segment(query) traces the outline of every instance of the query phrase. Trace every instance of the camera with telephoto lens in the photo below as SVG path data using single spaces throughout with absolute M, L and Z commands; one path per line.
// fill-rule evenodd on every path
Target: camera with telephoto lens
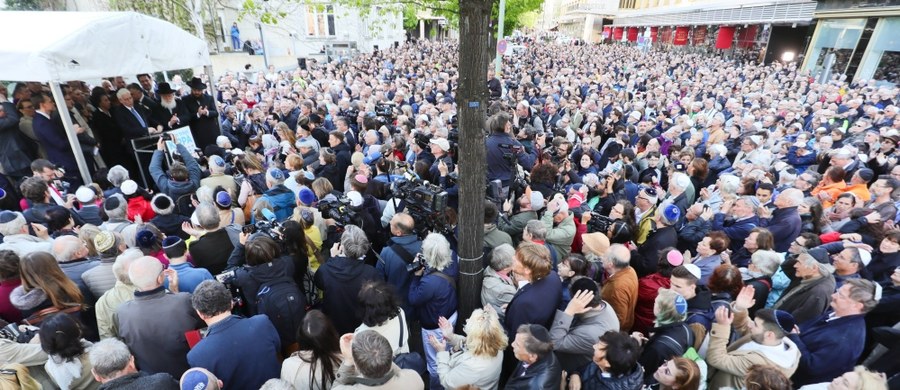
M 411 262 L 406 265 L 406 269 L 408 273 L 413 273 L 425 268 L 425 259 L 423 253 L 418 253 Z
M 402 202 L 397 206 L 397 212 L 404 211 L 416 221 L 415 230 L 418 235 L 423 238 L 430 232 L 445 234 L 452 232 L 452 226 L 447 222 L 444 213 L 447 206 L 448 194 L 444 189 L 424 181 L 406 180 L 393 182 L 392 193 L 394 199 L 398 199 Z
M 0 329 L 0 339 L 5 339 L 16 342 L 16 343 L 25 344 L 29 343 L 39 332 L 39 328 L 37 327 L 26 325 L 18 325 L 15 323 L 9 323 L 4 327 Z
M 254 223 L 245 225 L 241 227 L 241 232 L 249 235 L 257 233 L 262 233 L 267 235 L 277 242 L 281 242 L 282 238 L 281 233 L 282 224 L 281 222 L 266 220 L 261 220 Z
M 395 104 L 391 103 L 378 103 L 375 107 L 375 115 L 381 117 L 389 118 L 393 118 L 396 106 Z
M 606 234 L 609 230 L 610 227 L 615 220 L 603 215 L 596 212 L 591 212 L 591 218 L 588 222 L 588 232 L 591 233 L 596 232 L 600 232 Z
M 324 219 L 333 219 L 336 226 L 341 227 L 352 224 L 357 224 L 356 221 L 358 221 L 357 212 L 351 208 L 350 199 L 346 196 L 341 196 L 340 198 L 334 199 L 324 199 L 319 201 L 317 207 Z
M 236 275 L 236 267 L 221 273 L 215 276 L 216 280 L 225 285 L 231 293 L 232 297 L 232 301 L 235 309 L 243 307 L 244 303 L 242 289 L 235 283 Z

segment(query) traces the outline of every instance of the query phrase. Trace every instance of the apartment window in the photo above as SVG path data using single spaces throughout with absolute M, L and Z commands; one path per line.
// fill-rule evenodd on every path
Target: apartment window
M 331 5 L 309 5 L 306 12 L 307 22 L 307 32 L 309 36 L 335 36 L 335 22 L 333 6 Z

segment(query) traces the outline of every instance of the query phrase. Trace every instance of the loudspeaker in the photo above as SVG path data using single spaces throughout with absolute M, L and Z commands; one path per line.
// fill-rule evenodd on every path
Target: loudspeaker
M 297 59 L 299 68 L 303 70 L 307 70 L 307 59 L 302 57 L 298 58 Z
M 394 47 L 395 49 L 399 48 L 399 43 L 398 41 L 394 41 Z

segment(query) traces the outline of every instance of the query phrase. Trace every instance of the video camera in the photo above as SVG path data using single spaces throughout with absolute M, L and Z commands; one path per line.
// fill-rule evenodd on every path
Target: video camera
M 216 280 L 225 285 L 230 291 L 232 296 L 233 310 L 240 310 L 244 305 L 244 300 L 242 290 L 235 282 L 237 268 L 232 268 L 221 273 L 215 276 Z
M 262 233 L 267 235 L 280 244 L 283 240 L 282 239 L 281 231 L 283 223 L 278 221 L 273 211 L 265 208 L 261 210 L 264 219 L 251 224 L 244 225 L 241 229 L 241 232 L 249 235 L 257 233 Z
M 375 107 L 375 115 L 381 117 L 389 118 L 393 118 L 396 107 L 396 105 L 392 103 L 378 103 Z
M 606 234 L 609 230 L 610 226 L 615 222 L 615 220 L 601 214 L 591 211 L 591 218 L 588 222 L 588 233 L 600 232 Z
M 344 226 L 351 224 L 358 224 L 357 212 L 351 208 L 350 199 L 344 195 L 339 198 L 335 199 L 324 199 L 319 202 L 317 207 L 324 218 L 334 220 L 337 227 L 341 228 Z
M 422 181 L 406 180 L 394 182 L 391 189 L 395 199 L 400 199 L 403 203 L 403 211 L 410 215 L 416 222 L 415 229 L 419 236 L 423 237 L 430 232 L 435 232 L 443 234 L 448 234 L 452 232 L 452 227 L 446 221 L 444 213 L 447 206 L 448 194 L 441 187 Z

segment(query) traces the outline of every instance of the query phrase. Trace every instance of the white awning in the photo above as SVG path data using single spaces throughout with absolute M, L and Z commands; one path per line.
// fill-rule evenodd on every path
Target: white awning
M 208 48 L 206 42 L 168 22 L 133 12 L 83 12 L 5 11 L 0 13 L 0 23 L 6 31 L 13 31 L 0 47 L 0 80 L 18 81 L 59 82 L 144 73 L 189 68 L 210 64 Z

